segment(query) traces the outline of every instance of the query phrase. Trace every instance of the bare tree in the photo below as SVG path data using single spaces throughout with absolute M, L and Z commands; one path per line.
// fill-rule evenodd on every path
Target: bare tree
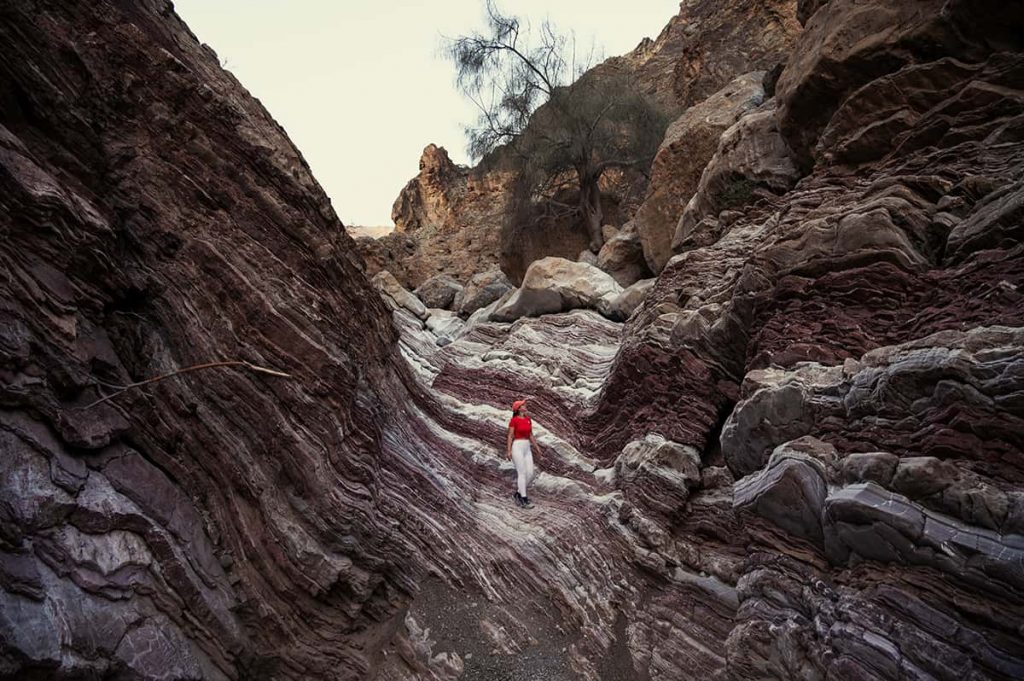
M 586 73 L 592 59 L 577 60 L 574 35 L 561 33 L 547 20 L 534 32 L 518 18 L 503 14 L 493 0 L 485 3 L 487 30 L 449 40 L 446 53 L 456 67 L 458 87 L 481 111 L 475 125 L 468 128 L 469 150 L 475 161 L 500 148 L 500 158 L 518 173 L 517 200 L 545 204 L 545 209 L 561 209 L 576 216 L 586 227 L 592 251 L 598 251 L 603 243 L 600 179 L 609 168 L 634 168 L 646 172 L 662 138 L 668 121 L 637 88 L 629 76 L 620 72 Z M 570 185 L 575 189 L 575 204 L 566 204 L 558 199 Z M 521 205 L 513 214 L 524 215 Z

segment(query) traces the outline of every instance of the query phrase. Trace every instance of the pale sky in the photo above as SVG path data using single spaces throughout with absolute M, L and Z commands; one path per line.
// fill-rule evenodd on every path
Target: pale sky
M 201 41 L 211 45 L 226 66 L 254 96 L 258 98 L 297 144 L 345 225 L 391 225 L 390 209 L 402 186 L 417 173 L 420 154 L 429 142 L 445 147 L 456 162 L 467 163 L 463 127 L 475 120 L 474 109 L 454 88 L 452 65 L 438 56 L 442 36 L 454 36 L 483 28 L 483 0 L 374 0 L 174 0 L 175 9 Z M 548 17 L 562 30 L 575 29 L 578 44 L 589 46 L 593 40 L 606 57 L 627 53 L 645 37 L 654 38 L 678 9 L 678 0 L 507 0 L 500 5 L 505 12 L 538 21 Z

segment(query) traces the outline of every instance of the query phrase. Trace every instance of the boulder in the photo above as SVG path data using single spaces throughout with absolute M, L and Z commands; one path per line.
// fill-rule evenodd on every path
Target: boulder
M 768 464 L 765 468 L 737 481 L 734 486 L 734 508 L 760 516 L 794 536 L 807 540 L 818 546 L 824 544 L 821 516 L 827 494 L 827 487 L 824 467 L 815 455 L 822 452 L 834 458 L 834 448 L 811 438 L 803 438 L 803 446 L 791 447 L 791 443 L 783 444 L 775 450 Z M 813 442 L 812 453 L 808 455 L 807 450 Z
M 380 237 L 362 236 L 354 237 L 355 249 L 361 258 L 366 275 L 371 278 L 381 271 L 386 270 L 392 274 L 403 286 L 409 282 L 409 274 L 406 269 L 406 263 L 409 257 L 416 251 L 417 243 L 415 239 L 408 234 L 392 232 Z
M 598 264 L 598 256 L 594 254 L 594 252 L 588 249 L 583 249 L 578 255 L 576 259 L 578 262 L 582 262 L 590 265 L 597 266 Z
M 701 461 L 699 452 L 695 449 L 666 439 L 660 435 L 652 433 L 639 440 L 631 441 L 615 461 L 616 485 L 625 492 L 627 498 L 641 507 L 668 515 L 675 514 L 684 508 L 692 489 L 701 483 Z
M 422 321 L 427 318 L 429 314 L 425 305 L 414 295 L 407 290 L 386 270 L 381 270 L 371 280 L 373 284 L 382 295 L 385 301 L 393 310 L 404 309 Z
M 626 288 L 613 300 L 608 309 L 606 316 L 616 321 L 626 321 L 640 305 L 654 286 L 656 282 L 655 277 L 638 281 Z
M 432 277 L 415 289 L 416 296 L 429 308 L 451 309 L 457 294 L 463 290 L 462 285 L 446 274 L 439 274 Z
M 719 139 L 741 116 L 763 103 L 762 72 L 756 71 L 738 77 L 707 99 L 689 108 L 670 125 L 652 165 L 650 187 L 647 196 L 635 215 L 634 220 L 647 264 L 652 272 L 659 273 L 672 255 L 671 242 L 683 210 L 697 189 L 703 170 L 719 147 Z
M 448 310 L 440 309 L 429 309 L 430 314 L 425 321 L 426 328 L 438 337 L 442 337 L 453 338 L 459 335 L 465 323 L 456 313 Z
M 582 308 L 596 309 L 604 315 L 610 311 L 612 302 L 622 293 L 622 289 L 611 276 L 591 265 L 555 257 L 548 257 L 534 262 L 527 271 L 522 286 L 500 307 L 491 315 L 491 319 L 497 321 L 511 321 L 526 316 L 536 316 Z
M 644 256 L 643 247 L 639 236 L 631 230 L 624 230 L 610 237 L 599 252 L 593 264 L 612 276 L 620 286 L 627 287 L 652 275 Z
M 492 269 L 487 271 L 474 275 L 460 292 L 458 292 L 453 302 L 453 308 L 463 317 L 467 317 L 478 310 L 491 304 L 513 289 L 512 284 L 500 269 Z

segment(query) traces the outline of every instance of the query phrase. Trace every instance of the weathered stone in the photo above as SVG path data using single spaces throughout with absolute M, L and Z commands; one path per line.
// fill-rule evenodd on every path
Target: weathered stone
M 909 65 L 893 73 L 873 80 L 851 93 L 833 115 L 814 148 L 813 153 L 816 162 L 830 164 L 861 164 L 882 158 L 898 148 L 905 154 L 915 147 L 935 144 L 951 132 L 957 143 L 969 138 L 990 139 L 993 144 L 1013 128 L 1012 117 L 1024 107 L 1024 94 L 1012 86 L 1024 69 L 1020 55 L 995 54 L 985 62 L 970 64 L 951 58 Z M 957 120 L 968 122 L 969 130 L 949 131 L 949 123 Z
M 0 676 L 10 678 L 236 679 L 250 677 L 350 679 L 365 675 L 380 644 L 361 634 L 396 612 L 416 569 L 396 551 L 394 514 L 369 500 L 380 484 L 383 382 L 402 374 L 393 351 L 397 338 L 386 306 L 363 272 L 359 255 L 301 155 L 274 120 L 183 24 L 168 3 L 5 4 L 0 24 L 1 90 L 16 95 L 0 107 L 0 331 L 0 538 Z M 286 373 L 286 378 L 231 365 L 178 373 L 182 368 L 231 360 Z M 168 374 L 166 379 L 118 393 L 117 387 Z
M 575 260 L 592 266 L 598 266 L 598 257 L 592 250 L 587 249 L 580 252 Z
M 606 314 L 609 318 L 618 321 L 626 321 L 642 303 L 647 295 L 653 288 L 656 280 L 652 278 L 638 281 L 624 289 L 608 306 Z
M 462 291 L 463 286 L 447 275 L 440 274 L 432 277 L 415 289 L 416 296 L 429 308 L 437 308 L 447 310 L 451 309 L 458 293 Z
M 372 282 L 382 294 L 386 303 L 394 310 L 403 309 L 422 320 L 427 318 L 428 314 L 426 306 L 414 295 L 407 290 L 386 270 L 383 270 L 373 277 Z
M 689 108 L 670 125 L 652 165 L 650 191 L 634 217 L 634 221 L 648 266 L 652 272 L 659 273 L 672 254 L 671 242 L 683 210 L 697 189 L 703 170 L 719 147 L 719 140 L 723 133 L 746 113 L 760 105 L 764 98 L 761 72 L 753 72 L 737 77 L 709 98 Z
M 826 4 L 829 0 L 797 0 L 797 18 L 801 25 L 806 25 L 808 21 L 813 15 L 817 11 Z
M 678 252 L 709 245 L 714 242 L 731 222 L 718 219 L 723 212 L 741 210 L 758 199 L 783 194 L 794 186 L 799 177 L 787 144 L 779 133 L 774 103 L 770 103 L 745 116 L 723 133 L 714 155 L 704 169 L 697 186 L 672 230 L 671 251 Z
M 431 309 L 425 323 L 426 328 L 439 337 L 453 338 L 459 334 L 465 323 L 456 313 L 448 310 L 438 309 Z
M 453 338 L 434 333 L 459 323 L 435 310 L 423 321 L 403 307 L 388 313 L 309 170 L 278 128 L 169 11 L 143 3 L 43 4 L 3 10 L 0 122 L 0 356 L 0 677 L 418 680 L 492 677 L 496 663 L 513 675 L 559 678 L 1010 679 L 1024 678 L 1022 586 L 1022 258 L 1012 201 L 1023 160 L 1012 63 L 1019 51 L 995 22 L 1013 25 L 1015 8 L 921 1 L 882 33 L 864 31 L 831 1 L 807 25 L 862 48 L 898 36 L 865 67 L 839 56 L 816 73 L 861 84 L 791 122 L 813 129 L 809 173 L 790 190 L 704 216 L 700 244 L 670 259 L 625 325 L 585 309 L 495 324 L 484 319 L 514 294 L 478 310 Z M 649 64 L 685 97 L 761 48 L 779 24 L 796 4 L 686 2 Z M 502 457 L 508 405 L 528 397 L 539 443 L 532 512 L 512 506 L 513 466 Z M 289 373 L 287 379 L 231 365 L 178 374 L 89 407 L 112 388 L 219 358 L 235 358 Z M 708 468 L 681 477 L 639 445 L 655 431 Z M 898 41 L 916 20 L 955 25 L 954 38 L 941 30 Z M 818 478 L 830 483 L 817 540 Z M 727 465 L 748 478 L 735 485 Z
M 861 482 L 874 482 L 883 487 L 888 488 L 891 482 L 900 458 L 887 452 L 858 452 L 846 456 L 842 461 L 842 479 L 844 483 L 849 484 Z
M 644 257 L 643 248 L 639 238 L 633 231 L 625 229 L 606 240 L 594 263 L 598 268 L 611 275 L 620 286 L 628 287 L 640 280 L 649 277 L 651 273 Z
M 656 434 L 649 434 L 643 439 L 632 442 L 625 447 L 615 463 L 616 483 L 634 503 L 655 512 L 671 515 L 678 513 L 684 508 L 691 489 L 697 486 L 701 480 L 699 453 L 692 448 L 668 441 Z
M 676 115 L 712 96 L 741 74 L 768 69 L 789 56 L 791 47 L 801 31 L 797 18 L 796 0 L 771 0 L 764 2 L 737 0 L 725 8 L 713 0 L 697 0 L 681 3 L 677 14 L 655 39 L 644 39 L 631 53 L 607 61 L 597 68 L 629 69 L 645 91 L 651 93 L 666 110 Z
M 823 544 L 821 515 L 827 492 L 825 468 L 821 458 L 835 458 L 835 449 L 810 437 L 798 441 L 781 445 L 774 451 L 768 465 L 760 471 L 736 481 L 734 488 L 734 507 L 760 516 L 789 533 L 818 545 Z
M 1024 180 L 993 192 L 980 201 L 972 213 L 949 232 L 948 248 L 953 261 L 961 261 L 972 251 L 984 248 L 1010 246 L 1021 241 L 1021 226 L 1024 222 Z
M 622 288 L 607 274 L 591 265 L 559 258 L 549 257 L 534 262 L 527 272 L 522 285 L 505 303 L 491 314 L 491 319 L 498 321 L 512 321 L 524 316 L 533 316 L 582 308 L 594 309 L 608 315 L 614 300 L 622 293 Z
M 1019 537 L 1006 537 L 991 531 L 972 527 L 924 509 L 899 495 L 886 492 L 872 483 L 846 487 L 829 495 L 825 503 L 826 547 L 830 560 L 844 565 L 853 556 L 885 562 L 904 562 L 931 566 L 959 577 L 970 583 L 981 585 L 990 580 L 996 581 L 995 587 L 1018 589 L 1024 582 L 1024 572 L 1019 568 L 1024 556 L 1024 541 Z
M 461 316 L 468 317 L 478 310 L 491 304 L 513 289 L 512 284 L 498 268 L 473 275 L 463 289 L 457 294 L 453 303 L 453 307 Z
M 993 51 L 1021 49 L 1024 39 L 1017 28 L 1024 23 L 1024 9 L 995 2 L 976 3 L 963 0 L 931 0 L 911 3 L 849 0 L 832 0 L 818 10 L 794 46 L 793 56 L 780 77 L 776 92 L 780 103 L 780 130 L 789 143 L 802 170 L 806 172 L 813 163 L 811 152 L 825 126 L 850 93 L 877 78 L 896 71 L 909 64 L 930 62 L 952 52 L 962 61 L 982 61 Z
M 446 274 L 461 282 L 484 270 L 498 266 L 501 246 L 502 206 L 507 201 L 510 175 L 500 171 L 482 173 L 454 164 L 444 148 L 429 143 L 423 150 L 419 163 L 419 173 L 406 184 L 395 201 L 392 210 L 395 232 L 377 240 L 377 249 L 390 249 L 397 257 L 396 277 L 399 269 L 405 276 L 399 280 L 410 288 L 418 287 L 437 274 Z

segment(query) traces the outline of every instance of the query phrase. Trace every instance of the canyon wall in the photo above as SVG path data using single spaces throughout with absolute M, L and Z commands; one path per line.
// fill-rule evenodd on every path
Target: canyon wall
M 0 370 L 0 675 L 4 678 L 363 678 L 370 672 L 366 651 L 387 635 L 397 604 L 414 586 L 380 494 L 381 391 L 395 371 L 393 329 L 385 307 L 362 273 L 352 243 L 298 151 L 271 117 L 192 35 L 166 2 L 0 3 Z M 118 387 L 201 363 L 238 361 L 288 374 L 282 378 L 240 365 L 199 370 L 118 394 Z

